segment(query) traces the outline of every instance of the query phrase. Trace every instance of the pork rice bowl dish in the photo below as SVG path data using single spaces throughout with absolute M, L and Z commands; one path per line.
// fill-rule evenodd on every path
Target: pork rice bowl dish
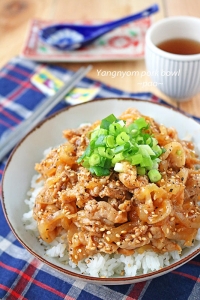
M 23 216 L 23 221 L 27 230 L 33 231 L 44 246 L 46 256 L 55 257 L 64 265 L 68 264 L 73 268 L 78 268 L 81 273 L 98 277 L 125 276 L 132 276 L 148 273 L 162 268 L 179 259 L 184 248 L 193 246 L 194 240 L 200 240 L 200 209 L 199 205 L 200 185 L 200 171 L 198 167 L 200 163 L 195 146 L 191 140 L 181 140 L 175 128 L 168 128 L 158 123 L 152 118 L 142 114 L 134 108 L 130 108 L 118 116 L 112 114 L 92 124 L 83 124 L 77 129 L 64 129 L 63 132 L 66 142 L 45 151 L 43 159 L 35 165 L 36 174 L 33 178 L 25 201 L 29 210 Z

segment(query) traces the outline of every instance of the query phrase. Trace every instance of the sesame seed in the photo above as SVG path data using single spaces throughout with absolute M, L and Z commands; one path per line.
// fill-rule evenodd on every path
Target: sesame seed
M 102 232 L 105 231 L 105 228 L 100 228 L 101 233 Z
M 90 250 L 92 250 L 92 251 L 97 249 L 95 248 L 97 247 L 91 247 Z
M 130 239 L 128 238 L 125 239 L 126 242 L 130 242 Z
M 105 247 L 106 252 L 107 251 L 111 251 L 111 248 L 109 247 Z

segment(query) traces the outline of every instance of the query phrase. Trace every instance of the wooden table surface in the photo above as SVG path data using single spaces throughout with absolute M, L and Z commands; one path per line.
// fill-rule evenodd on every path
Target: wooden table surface
M 120 18 L 138 11 L 147 7 L 154 3 L 158 4 L 160 9 L 158 13 L 153 15 L 153 22 L 168 16 L 185 15 L 200 17 L 200 0 L 158 0 L 155 2 L 151 0 L 61 0 L 0 0 L 0 68 L 15 56 L 20 54 L 25 40 L 30 20 L 36 18 L 47 20 L 80 20 L 89 19 L 104 20 Z M 136 61 L 116 62 L 102 62 L 92 63 L 93 68 L 88 75 L 92 78 L 99 80 L 114 87 L 122 89 L 131 92 L 144 92 L 148 91 L 153 93 L 172 104 L 181 108 L 181 109 L 194 115 L 200 117 L 200 93 L 188 101 L 177 105 L 174 101 L 160 92 L 157 88 L 152 86 L 145 87 L 137 83 L 142 80 L 138 76 L 130 77 L 117 77 L 113 78 L 110 76 L 100 78 L 96 70 L 101 69 L 107 71 L 128 71 L 132 70 L 141 72 L 146 70 L 144 60 L 134 60 Z M 74 70 L 78 69 L 84 63 L 62 63 L 66 68 Z M 149 75 L 142 78 L 146 82 L 150 82 Z

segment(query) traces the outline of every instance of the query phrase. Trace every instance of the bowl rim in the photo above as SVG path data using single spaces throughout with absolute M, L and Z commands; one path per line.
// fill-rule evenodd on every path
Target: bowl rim
M 126 284 L 140 282 L 163 275 L 181 266 L 196 256 L 200 253 L 200 248 L 189 254 L 185 257 L 179 260 L 174 262 L 168 266 L 166 266 L 156 271 L 154 271 L 144 274 L 134 276 L 118 277 L 105 277 L 107 278 L 96 277 L 71 271 L 59 266 L 48 260 L 38 254 L 27 245 L 18 235 L 13 226 L 11 221 L 8 216 L 6 208 L 4 193 L 4 180 L 6 171 L 15 153 L 19 147 L 26 139 L 30 135 L 36 130 L 37 130 L 45 123 L 60 114 L 66 112 L 74 107 L 83 105 L 95 102 L 112 100 L 123 101 L 129 101 L 146 102 L 157 106 L 161 106 L 167 109 L 175 111 L 180 114 L 187 118 L 191 119 L 200 126 L 200 124 L 190 116 L 189 116 L 184 112 L 173 106 L 167 105 L 167 104 L 129 97 L 109 97 L 107 98 L 97 98 L 91 101 L 83 103 L 78 104 L 74 106 L 68 106 L 57 111 L 52 114 L 44 119 L 35 126 L 32 130 L 27 133 L 24 137 L 15 147 L 12 151 L 9 157 L 5 166 L 1 182 L 2 188 L 1 195 L 2 193 L 2 206 L 4 215 L 11 230 L 17 239 L 26 250 L 43 263 L 56 270 L 75 279 L 77 279 L 85 281 L 89 281 L 93 283 L 106 284 Z

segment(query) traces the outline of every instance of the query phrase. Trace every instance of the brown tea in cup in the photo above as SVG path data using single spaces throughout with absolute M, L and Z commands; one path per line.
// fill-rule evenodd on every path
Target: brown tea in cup
M 199 42 L 195 40 L 182 38 L 178 38 L 176 39 L 172 39 L 166 40 L 162 42 L 157 45 L 156 46 L 162 50 L 170 53 L 182 55 L 188 55 L 199 54 L 200 52 L 200 42 Z
M 176 16 L 162 19 L 150 26 L 150 27 L 147 31 L 145 39 L 145 58 L 146 68 L 149 73 L 152 80 L 152 85 L 156 86 L 159 90 L 172 99 L 177 102 L 187 101 L 200 92 L 200 33 L 199 29 L 200 27 L 200 18 L 198 18 L 187 16 Z M 165 47 L 161 49 L 163 41 Z M 165 48 L 167 43 L 171 47 Z

